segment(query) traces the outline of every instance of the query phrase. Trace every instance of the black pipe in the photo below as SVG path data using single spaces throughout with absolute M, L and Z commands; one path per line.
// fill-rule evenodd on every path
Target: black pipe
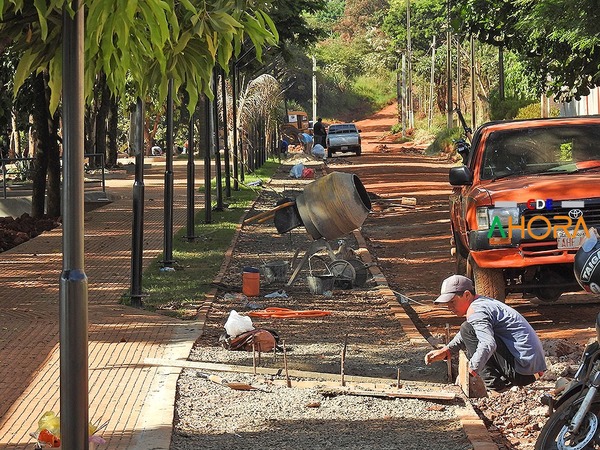
M 238 145 L 237 115 L 237 101 L 238 89 L 237 82 L 238 74 L 237 63 L 233 65 L 232 80 L 232 94 L 233 100 L 232 104 L 233 122 L 233 126 L 232 130 L 233 136 L 233 175 L 234 181 L 233 188 L 235 191 L 239 191 L 239 185 L 238 178 L 239 174 L 238 165 L 239 164 L 238 157 L 239 152 Z
M 204 151 L 204 194 L 205 216 L 205 223 L 208 224 L 212 223 L 212 214 L 211 175 L 211 106 L 211 101 L 205 94 L 204 99 L 204 118 L 201 136 L 201 140 Z
M 228 130 L 227 107 L 227 97 L 225 76 L 225 72 L 222 68 L 221 73 L 221 81 L 222 101 L 223 109 L 222 113 L 223 121 L 223 129 L 224 151 L 225 180 L 225 196 L 230 199 L 231 195 L 231 176 L 230 163 L 228 143 Z
M 190 243 L 195 237 L 195 213 L 194 209 L 195 197 L 195 173 L 194 150 L 194 112 L 190 116 L 188 131 L 187 158 L 187 233 L 186 238 Z
M 166 134 L 166 159 L 164 181 L 164 241 L 163 259 L 162 263 L 164 267 L 172 267 L 173 263 L 173 193 L 174 189 L 173 160 L 174 139 L 173 132 L 173 79 L 169 79 L 168 84 L 167 102 L 166 123 L 167 127 Z
M 213 128 L 212 132 L 213 140 L 213 146 L 215 159 L 216 197 L 215 211 L 222 211 L 224 208 L 222 186 L 222 172 L 219 143 L 219 123 L 217 89 L 218 86 L 217 81 L 218 71 L 215 66 L 213 72 L 212 87 L 213 95 L 213 107 L 212 111 L 213 121 Z
M 142 278 L 143 256 L 143 226 L 144 204 L 144 183 L 143 179 L 144 151 L 144 135 L 143 131 L 144 117 L 144 105 L 140 97 L 138 98 L 136 107 L 135 122 L 132 126 L 135 126 L 134 152 L 135 156 L 135 178 L 133 188 L 133 211 L 132 234 L 131 277 L 131 287 L 130 294 L 132 306 L 138 307 L 142 307 Z

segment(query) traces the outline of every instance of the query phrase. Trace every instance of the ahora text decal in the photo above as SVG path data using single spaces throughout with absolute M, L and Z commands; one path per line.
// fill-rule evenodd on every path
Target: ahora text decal
M 584 231 L 586 237 L 590 236 L 589 231 L 583 216 L 583 212 L 579 209 L 573 209 L 566 215 L 556 215 L 553 217 L 554 225 L 546 216 L 540 215 L 535 215 L 525 222 L 525 217 L 520 217 L 520 224 L 513 224 L 510 220 L 507 226 L 508 230 L 508 235 L 512 236 L 513 231 L 520 230 L 521 239 L 525 239 L 525 229 L 528 232 L 530 237 L 535 240 L 543 240 L 547 238 L 551 235 L 555 239 L 561 234 L 566 237 L 573 238 L 577 237 L 580 229 Z M 526 206 L 528 210 L 542 210 L 540 209 L 552 210 L 554 204 L 551 199 L 541 200 L 532 199 L 527 201 Z M 492 237 L 495 229 L 498 229 L 502 238 L 506 238 L 507 234 L 499 216 L 494 216 L 487 234 L 488 239 Z M 566 208 L 584 208 L 584 201 L 561 201 L 561 207 Z M 540 226 L 540 221 L 545 225 L 546 231 L 542 234 L 536 234 L 532 231 L 537 221 Z M 494 206 L 511 207 L 517 207 L 517 202 L 502 202 L 498 203 Z

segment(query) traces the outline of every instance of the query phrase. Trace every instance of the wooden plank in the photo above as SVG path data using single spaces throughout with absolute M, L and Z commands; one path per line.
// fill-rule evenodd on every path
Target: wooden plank
M 183 360 L 174 360 L 159 358 L 144 358 L 144 365 L 173 367 L 224 372 L 232 372 L 253 374 L 254 370 L 251 366 L 245 366 Z M 327 373 L 296 370 L 288 370 L 289 377 L 300 378 L 308 378 L 328 380 L 334 382 L 339 386 L 339 379 L 340 375 L 335 373 Z M 383 384 L 387 386 L 392 386 L 396 384 L 397 380 L 389 378 L 382 378 L 361 376 L 345 375 L 346 381 L 356 383 L 372 383 Z M 273 368 L 257 367 L 255 371 L 259 374 L 280 376 L 283 375 L 283 368 Z M 436 392 L 430 388 L 434 384 L 415 381 L 410 381 L 410 385 L 420 389 L 428 390 Z
M 286 202 L 271 209 L 270 210 L 259 213 L 243 221 L 244 225 L 256 220 L 265 218 L 269 218 L 274 215 L 275 212 L 284 208 L 294 205 L 296 203 L 293 201 L 289 201 L 291 202 Z
M 460 350 L 459 355 L 458 383 L 466 396 L 470 398 L 483 398 L 487 397 L 487 391 L 483 380 L 479 377 L 471 377 L 468 370 L 469 365 L 469 361 L 464 351 Z
M 413 390 L 409 388 L 390 390 L 390 385 L 371 383 L 347 383 L 346 387 L 341 387 L 333 381 L 321 381 L 299 380 L 291 382 L 291 387 L 302 389 L 312 389 L 317 388 L 319 392 L 325 395 L 350 395 L 369 396 L 393 398 L 411 398 L 437 400 L 454 400 L 456 397 L 456 393 L 443 391 L 429 390 Z M 273 381 L 265 381 L 265 384 L 281 385 L 282 386 L 286 385 L 285 380 L 275 380 Z
M 399 389 L 401 390 L 381 392 L 383 391 L 373 391 L 353 389 L 349 389 L 330 387 L 319 389 L 319 392 L 323 395 L 343 395 L 366 396 L 390 398 L 409 398 L 435 400 L 453 400 L 456 398 L 456 394 L 448 392 L 422 391 Z

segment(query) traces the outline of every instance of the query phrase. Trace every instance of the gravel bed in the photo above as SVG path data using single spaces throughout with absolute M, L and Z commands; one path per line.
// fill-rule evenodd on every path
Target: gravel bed
M 186 369 L 180 378 L 178 386 L 177 426 L 171 449 L 248 449 L 252 448 L 283 449 L 436 449 L 456 450 L 473 448 L 466 441 L 462 430 L 456 420 L 456 409 L 462 406 L 459 402 L 434 402 L 411 399 L 385 399 L 344 395 L 333 397 L 324 396 L 316 389 L 287 388 L 250 375 L 228 374 L 227 381 L 245 382 L 257 387 L 261 391 L 240 391 L 197 377 L 195 370 Z
M 238 391 L 197 376 L 198 370 L 186 369 L 179 379 L 172 449 L 338 449 L 472 449 L 457 417 L 457 410 L 466 406 L 461 398 L 451 401 L 435 401 L 343 395 L 328 396 L 316 388 L 287 388 L 282 377 L 226 372 L 217 373 L 229 382 L 244 382 L 261 389 L 254 391 Z M 271 223 L 242 227 L 231 261 L 221 282 L 221 288 L 211 307 L 202 335 L 198 339 L 188 359 L 196 361 L 246 366 L 251 369 L 253 364 L 253 352 L 229 351 L 220 346 L 219 337 L 224 331 L 223 326 L 232 308 L 242 314 L 255 307 L 277 306 L 300 310 L 319 309 L 330 311 L 331 316 L 297 319 L 253 319 L 254 326 L 275 329 L 286 342 L 288 369 L 334 374 L 340 373 L 342 347 L 347 343 L 344 371 L 345 375 L 386 378 L 393 387 L 399 370 L 403 386 L 417 389 L 427 382 L 431 389 L 458 390 L 445 384 L 446 363 L 423 366 L 423 356 L 430 347 L 411 344 L 372 282 L 349 289 L 335 288 L 331 296 L 310 294 L 307 283 L 308 267 L 304 268 L 294 284 L 287 286 L 283 283 L 261 284 L 261 297 L 240 298 L 242 269 L 246 266 L 259 267 L 267 261 L 285 260 L 291 262 L 298 251 L 300 258 L 312 240 L 302 227 L 280 236 Z M 289 179 L 289 170 L 295 161 L 285 164 L 264 189 L 250 215 L 273 208 L 278 198 L 296 196 L 310 180 Z M 283 368 L 282 353 L 261 354 L 259 367 Z M 286 298 L 267 298 L 263 296 L 279 289 L 286 290 Z M 350 248 L 358 249 L 352 234 L 342 237 Z M 318 163 L 304 160 L 305 165 L 318 168 Z M 321 270 L 316 262 L 313 271 Z

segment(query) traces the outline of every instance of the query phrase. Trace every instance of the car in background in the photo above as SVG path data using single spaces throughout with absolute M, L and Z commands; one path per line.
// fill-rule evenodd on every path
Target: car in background
M 326 142 L 328 157 L 332 157 L 336 152 L 353 152 L 358 156 L 360 156 L 362 151 L 361 142 L 360 131 L 354 123 L 343 123 L 339 124 L 333 124 L 328 127 Z

